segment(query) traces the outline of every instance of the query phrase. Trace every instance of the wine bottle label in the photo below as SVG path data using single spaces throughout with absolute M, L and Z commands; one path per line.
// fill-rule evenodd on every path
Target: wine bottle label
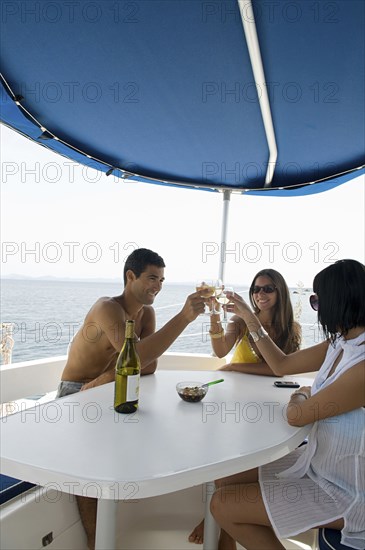
M 139 396 L 139 384 L 140 376 L 141 375 L 137 374 L 135 375 L 131 375 L 127 377 L 127 383 L 126 400 L 127 402 L 134 401 L 138 400 Z

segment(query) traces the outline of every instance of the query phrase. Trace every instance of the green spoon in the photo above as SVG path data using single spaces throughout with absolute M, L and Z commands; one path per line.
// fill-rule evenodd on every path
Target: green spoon
M 212 381 L 204 384 L 200 387 L 204 388 L 208 388 L 210 386 L 224 381 L 224 379 L 220 379 L 218 380 Z

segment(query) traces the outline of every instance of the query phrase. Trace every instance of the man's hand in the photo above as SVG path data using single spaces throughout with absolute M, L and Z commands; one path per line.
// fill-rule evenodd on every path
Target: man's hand
M 205 306 L 205 302 L 203 297 L 201 297 L 199 292 L 195 292 L 187 297 L 186 301 L 183 308 L 181 312 L 188 321 L 189 323 L 195 320 L 198 316 L 200 314 L 204 313 Z
M 95 387 L 103 384 L 103 382 L 98 382 L 99 378 L 96 379 L 90 382 L 86 383 L 81 387 L 80 391 L 84 391 Z
M 115 380 L 115 370 L 116 369 L 112 368 L 107 371 L 98 377 L 82 386 L 80 391 L 82 391 L 90 389 L 98 386 L 101 385 L 112 382 Z

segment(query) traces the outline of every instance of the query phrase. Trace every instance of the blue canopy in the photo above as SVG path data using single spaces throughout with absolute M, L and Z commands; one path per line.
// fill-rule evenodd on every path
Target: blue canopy
M 247 0 L 127 0 L 77 1 L 55 0 L 51 2 L 8 0 L 2 3 L 1 32 L 1 119 L 3 123 L 42 145 L 76 161 L 110 174 L 146 182 L 205 188 L 259 191 L 265 187 L 270 152 L 259 100 L 267 92 L 277 154 L 269 187 L 263 193 L 307 194 L 333 187 L 364 172 L 365 131 L 364 92 L 365 72 L 364 53 L 365 3 L 360 0 L 311 1 L 305 0 L 252 0 L 254 20 Z M 253 26 L 255 22 L 265 79 L 258 82 L 243 23 Z

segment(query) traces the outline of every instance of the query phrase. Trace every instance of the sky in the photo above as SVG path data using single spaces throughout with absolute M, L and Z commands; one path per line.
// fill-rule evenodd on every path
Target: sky
M 157 252 L 164 258 L 166 283 L 193 282 L 200 278 L 217 278 L 221 255 L 224 261 L 226 284 L 249 285 L 258 270 L 269 267 L 280 271 L 291 287 L 300 284 L 310 288 L 315 274 L 334 261 L 343 258 L 352 258 L 365 263 L 364 233 L 365 177 L 361 176 L 330 191 L 310 196 L 288 198 L 233 195 L 230 202 L 226 251 L 221 247 L 221 228 L 223 208 L 222 194 L 122 181 L 76 164 L 34 143 L 6 127 L 1 125 L 1 277 L 15 275 L 41 277 L 122 279 L 124 259 L 137 247 L 147 247 Z

